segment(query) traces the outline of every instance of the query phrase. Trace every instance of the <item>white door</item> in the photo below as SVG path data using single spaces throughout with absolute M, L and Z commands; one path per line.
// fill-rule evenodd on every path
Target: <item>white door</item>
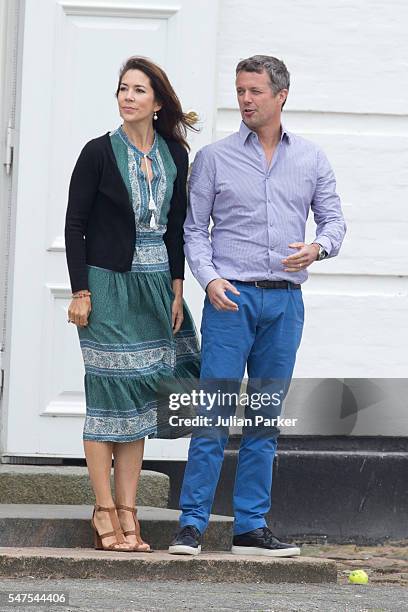
M 14 167 L 16 191 L 16 214 L 13 283 L 10 293 L 10 312 L 3 422 L 3 455 L 82 456 L 82 430 L 85 408 L 83 390 L 83 367 L 76 329 L 67 323 L 67 312 L 70 296 L 64 249 L 63 230 L 69 178 L 77 156 L 85 142 L 117 126 L 119 122 L 114 95 L 119 67 L 126 58 L 134 54 L 149 56 L 166 70 L 186 110 L 195 109 L 203 119 L 202 132 L 191 140 L 194 150 L 211 141 L 213 127 L 217 1 L 199 0 L 126 0 L 26 0 L 21 37 L 22 43 L 20 67 L 19 104 Z M 166 441 L 150 440 L 146 449 L 146 458 L 183 458 L 187 447 L 187 440 Z

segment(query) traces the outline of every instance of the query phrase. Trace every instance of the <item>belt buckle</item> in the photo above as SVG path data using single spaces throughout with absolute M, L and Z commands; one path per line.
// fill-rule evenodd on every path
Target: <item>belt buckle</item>
M 255 281 L 255 286 L 256 288 L 262 288 L 260 287 L 259 287 L 258 282 L 259 281 Z

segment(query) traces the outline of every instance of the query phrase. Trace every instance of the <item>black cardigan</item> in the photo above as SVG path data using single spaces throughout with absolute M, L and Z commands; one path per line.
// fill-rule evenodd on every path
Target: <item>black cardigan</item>
M 117 165 L 109 133 L 88 142 L 84 147 L 77 161 L 71 178 L 65 228 L 66 255 L 71 283 L 72 292 L 88 288 L 87 264 L 121 272 L 130 271 L 135 247 L 136 235 L 135 216 L 128 192 Z M 168 215 L 167 230 L 163 237 L 168 253 L 171 277 L 184 279 L 183 224 L 185 219 L 187 203 L 186 186 L 188 167 L 188 154 L 184 147 L 176 141 L 165 139 L 177 169 L 177 176 L 175 181 Z

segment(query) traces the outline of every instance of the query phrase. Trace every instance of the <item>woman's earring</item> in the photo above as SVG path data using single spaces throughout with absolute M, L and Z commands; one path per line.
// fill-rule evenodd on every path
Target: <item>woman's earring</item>
M 155 121 L 159 118 L 158 117 L 157 113 L 155 110 L 153 118 Z

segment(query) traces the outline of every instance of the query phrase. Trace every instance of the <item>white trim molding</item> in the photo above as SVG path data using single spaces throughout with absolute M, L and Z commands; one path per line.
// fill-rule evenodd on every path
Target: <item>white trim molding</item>
M 69 286 L 65 284 L 56 284 L 46 283 L 45 285 L 47 289 L 50 293 L 53 298 L 68 299 L 71 297 L 71 291 Z
M 66 15 L 102 17 L 157 18 L 169 18 L 180 12 L 180 6 L 152 5 L 148 2 L 137 5 L 132 3 L 100 2 L 83 2 L 72 0 L 61 0 L 59 3 Z
M 65 252 L 65 240 L 63 236 L 56 236 L 52 243 L 47 249 L 48 252 Z
M 51 401 L 40 414 L 41 417 L 84 417 L 86 413 L 86 406 L 84 394 L 73 394 L 63 393 L 58 398 Z

